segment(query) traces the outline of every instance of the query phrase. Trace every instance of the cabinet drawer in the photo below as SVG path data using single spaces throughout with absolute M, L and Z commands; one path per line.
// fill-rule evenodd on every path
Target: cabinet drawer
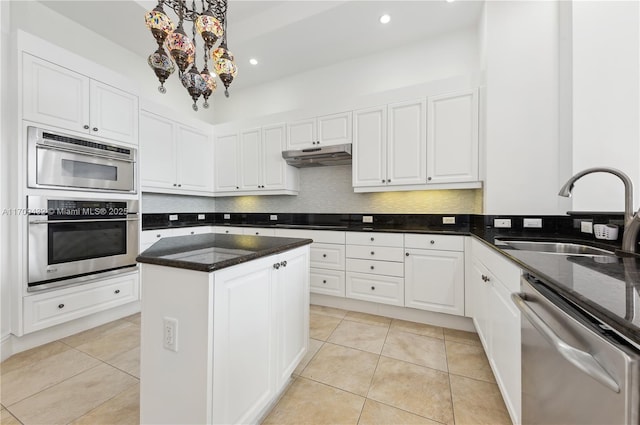
M 404 252 L 403 248 L 395 247 L 368 246 L 358 245 L 347 245 L 346 254 L 347 258 L 370 259 L 387 261 L 404 262 Z
M 363 232 L 346 232 L 346 243 L 348 244 L 359 245 L 397 247 L 403 247 L 404 242 L 403 239 L 403 234 L 389 233 Z
M 322 269 L 310 268 L 310 280 L 311 292 L 316 293 L 342 297 L 345 297 L 345 275 L 344 271 L 339 271 Z
M 404 279 L 396 277 L 350 272 L 346 272 L 346 296 L 350 298 L 400 306 L 404 306 Z
M 28 333 L 95 313 L 104 310 L 135 301 L 139 300 L 139 274 L 135 272 L 121 277 L 109 279 L 75 287 L 24 297 L 24 332 Z
M 432 249 L 436 250 L 457 251 L 464 251 L 464 237 L 460 236 L 446 235 L 440 235 L 404 234 L 404 244 L 405 248 Z
M 243 234 L 247 235 L 266 236 L 275 236 L 275 229 L 271 228 L 257 228 L 247 227 L 249 228 L 245 228 L 244 227 Z
M 228 234 L 232 234 L 239 235 L 244 234 L 244 228 L 240 227 L 226 226 L 214 226 L 213 229 L 213 233 Z
M 369 273 L 389 276 L 404 277 L 404 264 L 399 262 L 379 261 L 373 260 L 357 259 L 347 258 L 346 270 L 352 272 Z
M 332 244 L 312 243 L 310 251 L 310 263 L 311 267 L 324 268 L 328 269 L 341 270 L 345 270 L 345 246 Z

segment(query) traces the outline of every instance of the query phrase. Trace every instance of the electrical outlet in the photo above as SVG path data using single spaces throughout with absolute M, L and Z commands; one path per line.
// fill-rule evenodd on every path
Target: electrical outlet
M 373 216 L 363 216 L 362 218 L 362 222 L 365 223 L 373 223 Z
M 494 219 L 494 227 L 497 228 L 511 228 L 511 219 Z
M 178 351 L 178 323 L 177 319 L 165 317 L 163 319 L 163 347 L 169 350 L 176 352 Z
M 270 220 L 272 221 L 276 221 L 278 220 L 278 216 L 276 215 L 270 215 Z
M 526 228 L 542 228 L 542 219 L 540 218 L 524 218 L 523 221 L 523 227 Z
M 170 214 L 169 217 L 169 221 L 174 221 L 178 220 L 178 215 L 176 214 Z
M 205 218 L 205 214 L 198 214 L 197 219 L 200 220 L 204 220 Z
M 582 234 L 583 233 L 589 233 L 589 234 L 593 233 L 593 223 L 590 221 L 581 221 L 581 226 L 580 226 Z
M 455 217 L 442 217 L 442 223 L 445 224 L 455 224 Z
M 229 219 L 231 218 L 231 214 L 224 214 L 223 217 L 224 220 Z

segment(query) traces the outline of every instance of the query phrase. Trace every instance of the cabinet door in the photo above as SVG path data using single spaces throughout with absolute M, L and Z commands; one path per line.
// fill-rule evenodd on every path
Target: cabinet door
M 136 96 L 95 80 L 91 80 L 90 85 L 90 130 L 92 134 L 111 139 L 133 144 L 138 144 L 138 98 Z
M 243 190 L 250 190 L 255 191 L 261 188 L 262 184 L 261 177 L 261 153 L 262 147 L 260 127 L 255 129 L 244 130 L 239 133 L 239 143 L 240 179 L 240 183 L 239 187 Z M 221 161 L 225 161 L 224 157 Z
M 490 345 L 491 339 L 490 332 L 489 303 L 491 288 L 489 284 L 491 277 L 488 271 L 478 259 L 472 257 L 469 280 L 467 283 L 470 287 L 469 292 L 472 298 L 467 304 L 467 315 L 473 317 L 474 324 L 479 336 L 488 355 L 490 354 L 491 347 Z
M 177 179 L 178 187 L 183 190 L 196 191 L 212 195 L 214 186 L 213 167 L 213 145 L 209 135 L 193 128 L 178 125 L 176 137 Z
M 232 134 L 230 135 L 220 136 L 215 139 L 214 159 L 215 169 L 215 188 L 216 192 L 227 192 L 231 191 L 235 192 L 239 189 L 238 172 L 238 134 Z
M 301 120 L 290 123 L 287 126 L 287 146 L 289 150 L 303 149 L 304 148 L 315 146 L 317 141 L 316 126 L 316 119 L 314 118 Z
M 426 184 L 426 100 L 417 100 L 388 105 L 387 175 L 387 184 L 392 185 Z
M 140 173 L 142 190 L 157 188 L 169 188 L 174 189 L 177 187 L 176 178 L 176 168 L 174 143 L 175 135 L 175 127 L 173 122 L 162 117 L 145 111 L 141 111 L 140 116 Z
M 318 144 L 321 146 L 327 146 L 348 143 L 352 143 L 352 115 L 350 111 L 345 113 L 335 114 L 319 117 L 317 119 Z
M 286 186 L 287 170 L 288 166 L 282 156 L 282 151 L 285 150 L 285 124 L 278 124 L 262 128 L 262 161 L 262 184 L 264 189 L 284 189 Z
M 89 115 L 89 78 L 85 76 L 33 56 L 23 53 L 23 118 L 29 120 L 40 123 L 48 124 L 66 129 L 88 133 L 90 124 Z
M 427 170 L 428 178 L 428 183 L 449 183 L 478 181 L 478 95 L 477 89 L 473 89 L 444 95 L 429 97 L 428 102 Z
M 354 187 L 378 186 L 386 184 L 387 172 L 387 109 L 385 105 L 380 107 L 372 108 L 355 111 L 353 115 L 354 126 L 353 133 L 353 148 L 352 179 Z
M 421 309 L 458 315 L 464 315 L 464 256 L 462 252 L 440 251 L 409 249 L 405 258 L 405 306 Z
M 247 422 L 247 418 L 254 418 L 271 400 L 274 390 L 274 378 L 273 373 L 274 315 L 272 297 L 272 283 L 273 268 L 271 262 L 257 261 L 253 264 L 243 267 L 236 267 L 218 275 L 214 283 L 215 291 L 214 304 L 215 317 L 223 320 L 214 320 L 213 339 L 213 423 L 237 424 Z
M 277 305 L 276 309 L 277 315 L 276 328 L 278 332 L 277 366 L 276 371 L 277 376 L 276 391 L 286 384 L 294 370 L 305 355 L 308 346 L 309 332 L 309 267 L 308 246 L 279 256 L 281 267 L 274 271 L 275 298 Z

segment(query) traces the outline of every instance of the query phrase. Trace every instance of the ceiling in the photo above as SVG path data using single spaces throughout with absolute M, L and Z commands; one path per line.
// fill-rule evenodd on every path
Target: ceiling
M 475 24 L 478 20 L 482 9 L 482 0 L 449 2 L 443 0 L 383 1 L 352 0 L 332 1 L 314 1 L 228 0 L 228 47 L 234 53 L 239 71 L 232 87 L 237 90 L 306 71 L 426 39 Z M 73 1 L 40 0 L 44 5 L 145 58 L 156 49 L 156 45 L 143 20 L 144 13 L 154 7 L 158 2 L 149 0 Z M 391 23 L 381 25 L 378 18 L 385 13 L 391 14 Z M 248 64 L 249 58 L 255 58 L 260 62 L 256 67 Z M 184 29 L 191 34 L 191 24 L 186 24 Z M 202 56 L 197 62 L 202 68 Z

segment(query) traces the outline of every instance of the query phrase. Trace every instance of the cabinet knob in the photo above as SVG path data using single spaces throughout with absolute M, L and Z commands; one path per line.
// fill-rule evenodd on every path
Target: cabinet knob
M 375 252 L 373 251 L 371 251 L 371 255 L 375 255 Z
M 409 252 L 406 252 L 405 255 L 406 256 L 408 257 L 410 254 Z
M 227 230 L 225 230 L 225 233 L 227 234 L 230 232 Z
M 183 185 L 179 184 L 176 186 L 180 187 Z
M 385 183 L 385 179 L 382 179 L 382 183 Z
M 178 185 L 175 183 L 172 185 L 175 187 Z
M 326 284 L 328 282 L 325 280 L 323 280 L 323 284 Z
M 237 187 L 236 185 L 236 189 L 239 189 L 238 185 Z
M 327 254 L 323 254 L 323 258 L 326 258 L 327 256 Z
M 373 241 L 374 241 L 374 237 L 371 237 L 370 240 Z
M 391 179 L 388 179 L 386 180 L 388 184 L 389 183 L 391 182 Z
M 320 144 L 320 141 L 317 141 L 317 144 Z
M 280 263 L 275 263 L 273 266 L 274 269 L 279 269 L 280 267 Z
M 427 181 L 431 181 L 432 179 L 432 177 L 428 177 L 427 180 Z
M 371 290 L 375 290 L 375 286 L 371 286 Z
M 435 240 L 431 240 L 430 243 L 431 244 L 433 244 L 431 245 L 435 244 Z
M 161 234 L 157 234 L 156 237 L 159 238 L 161 237 Z
M 116 289 L 114 292 L 114 294 L 119 294 L 120 293 L 120 289 Z
M 287 265 L 287 261 L 282 261 L 280 264 L 284 267 L 288 266 Z
M 259 235 L 261 233 L 257 232 L 256 231 L 255 235 Z
M 485 282 L 489 282 L 490 280 L 491 279 L 487 276 L 483 274 L 484 275 L 481 275 L 482 280 Z
M 95 132 L 99 131 L 98 130 L 98 128 L 97 127 L 93 127 L 92 131 L 93 130 Z
M 59 309 L 63 309 L 65 306 L 66 305 L 62 303 L 58 305 L 58 307 Z
M 374 266 L 373 265 L 369 267 L 371 268 L 369 269 L 374 270 Z
M 83 128 L 85 129 L 89 129 L 90 128 L 89 125 L 84 125 Z
M 196 233 L 193 231 L 191 231 L 190 234 L 193 235 Z

